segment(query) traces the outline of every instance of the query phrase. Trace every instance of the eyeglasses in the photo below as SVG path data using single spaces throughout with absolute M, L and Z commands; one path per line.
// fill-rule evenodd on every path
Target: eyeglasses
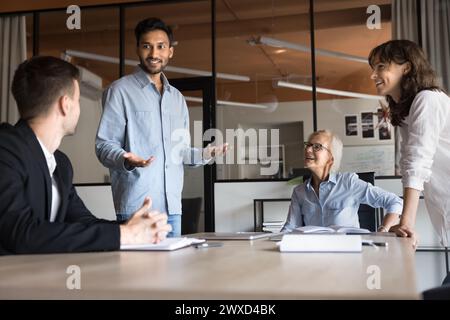
M 314 143 L 304 142 L 304 148 L 306 149 L 310 147 L 312 147 L 313 151 L 315 152 L 319 152 L 323 150 L 324 149 L 331 153 L 331 152 L 328 148 L 323 145 L 319 143 Z

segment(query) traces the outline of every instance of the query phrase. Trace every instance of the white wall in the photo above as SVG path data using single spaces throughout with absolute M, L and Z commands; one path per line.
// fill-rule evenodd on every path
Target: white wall
M 416 269 L 416 283 L 418 292 L 422 292 L 426 290 L 440 286 L 446 275 L 445 264 L 445 254 L 442 252 L 419 252 L 421 251 L 415 253 Z
M 66 137 L 62 141 L 61 145 L 59 149 L 63 152 L 67 154 L 72 163 L 74 171 L 74 183 L 100 183 L 105 182 L 105 176 L 109 176 L 109 170 L 102 165 L 98 160 L 95 154 L 95 138 L 102 111 L 100 100 L 92 100 L 82 96 L 80 98 L 80 117 L 75 135 Z
M 223 182 L 215 183 L 215 230 L 221 232 L 254 231 L 253 199 L 270 198 L 290 198 L 294 187 L 283 181 L 273 182 Z M 286 207 L 278 207 L 278 213 L 272 206 L 272 210 L 266 212 L 271 214 L 276 211 L 275 216 L 279 216 L 285 219 L 287 215 Z
M 116 220 L 116 218 L 112 196 L 111 187 L 108 185 L 100 186 L 77 186 L 76 190 L 79 196 L 83 201 L 86 207 L 97 217 L 102 219 L 111 220 Z

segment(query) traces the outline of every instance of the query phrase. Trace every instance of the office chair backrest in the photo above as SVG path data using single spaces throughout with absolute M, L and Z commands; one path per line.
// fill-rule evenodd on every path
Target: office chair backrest
M 377 228 L 376 209 L 370 206 L 361 203 L 358 212 L 360 227 L 375 232 Z M 357 173 L 360 179 L 373 185 L 374 185 L 374 172 L 365 172 L 361 173 Z
M 448 284 L 442 286 L 430 289 L 427 290 L 422 293 L 424 301 L 425 300 L 450 300 L 450 285 Z

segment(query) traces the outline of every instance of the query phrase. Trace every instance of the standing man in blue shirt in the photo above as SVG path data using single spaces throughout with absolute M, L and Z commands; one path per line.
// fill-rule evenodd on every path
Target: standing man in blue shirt
M 305 167 L 311 171 L 311 177 L 302 184 L 296 187 L 293 192 L 287 220 L 281 231 L 291 231 L 298 227 L 310 225 L 319 226 L 325 226 L 335 225 L 349 227 L 359 227 L 358 210 L 361 203 L 377 208 L 382 207 L 387 213 L 378 231 L 387 232 L 391 226 L 397 224 L 403 207 L 403 201 L 397 196 L 362 180 L 354 173 L 338 173 L 343 147 L 341 140 L 331 132 L 324 129 L 311 134 L 305 145 Z
M 172 232 L 167 236 L 179 236 L 181 232 L 181 195 L 183 184 L 183 164 L 195 166 L 208 163 L 211 158 L 225 153 L 228 145 L 198 149 L 190 147 L 189 130 L 189 116 L 185 99 L 177 89 L 170 85 L 163 71 L 174 54 L 172 29 L 158 18 L 148 18 L 138 23 L 135 29 L 137 52 L 140 62 L 134 73 L 116 81 L 105 91 L 103 99 L 103 112 L 96 138 L 96 154 L 101 163 L 110 169 L 113 198 L 118 220 L 123 221 L 128 219 L 133 212 L 140 208 L 145 197 L 151 195 L 154 209 L 168 214 L 168 221 L 172 226 Z M 180 130 L 189 138 L 180 140 Z

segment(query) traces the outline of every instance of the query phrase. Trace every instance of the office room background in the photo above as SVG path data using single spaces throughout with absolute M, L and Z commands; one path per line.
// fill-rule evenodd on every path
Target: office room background
M 210 128 L 227 129 L 279 129 L 279 142 L 275 145 L 268 140 L 266 148 L 279 148 L 277 160 L 279 167 L 276 173 L 269 176 L 260 174 L 265 162 L 246 154 L 244 164 L 216 164 L 200 169 L 186 169 L 183 196 L 186 206 L 193 201 L 199 205 L 196 231 L 253 231 L 255 199 L 285 199 L 290 197 L 294 186 L 290 181 L 303 171 L 303 141 L 316 129 L 330 129 L 342 138 L 344 145 L 343 171 L 375 171 L 375 184 L 401 195 L 402 191 L 397 167 L 399 138 L 393 127 L 383 123 L 383 104 L 369 76 L 371 71 L 366 59 L 372 48 L 391 39 L 411 39 L 422 46 L 437 73 L 444 90 L 450 92 L 450 2 L 440 0 L 364 0 L 342 1 L 320 0 L 220 0 L 178 1 L 76 1 L 81 18 L 79 27 L 68 24 L 68 17 L 78 9 L 69 7 L 71 1 L 48 1 L 4 2 L 0 5 L 0 25 L 1 91 L 0 120 L 15 123 L 19 116 L 9 88 L 15 69 L 20 62 L 34 55 L 50 55 L 63 58 L 78 66 L 81 71 L 81 115 L 76 135 L 66 138 L 60 146 L 74 164 L 74 181 L 80 194 L 94 214 L 109 219 L 115 219 L 109 183 L 109 172 L 97 160 L 94 149 L 94 139 L 102 111 L 101 96 L 107 86 L 124 75 L 132 73 L 137 63 L 133 30 L 138 21 L 151 16 L 160 17 L 173 28 L 175 37 L 175 55 L 165 72 L 168 78 L 186 97 L 190 116 L 192 145 L 200 147 L 206 143 L 194 130 L 200 126 L 202 133 Z M 423 203 L 420 203 L 417 228 L 421 235 L 420 246 L 416 253 L 418 287 L 422 290 L 438 285 L 448 269 L 444 249 L 439 247 Z M 273 201 L 265 204 L 265 216 L 272 220 L 285 219 L 288 201 Z M 239 150 L 246 147 L 245 142 L 227 141 L 233 145 L 231 152 L 236 160 Z

